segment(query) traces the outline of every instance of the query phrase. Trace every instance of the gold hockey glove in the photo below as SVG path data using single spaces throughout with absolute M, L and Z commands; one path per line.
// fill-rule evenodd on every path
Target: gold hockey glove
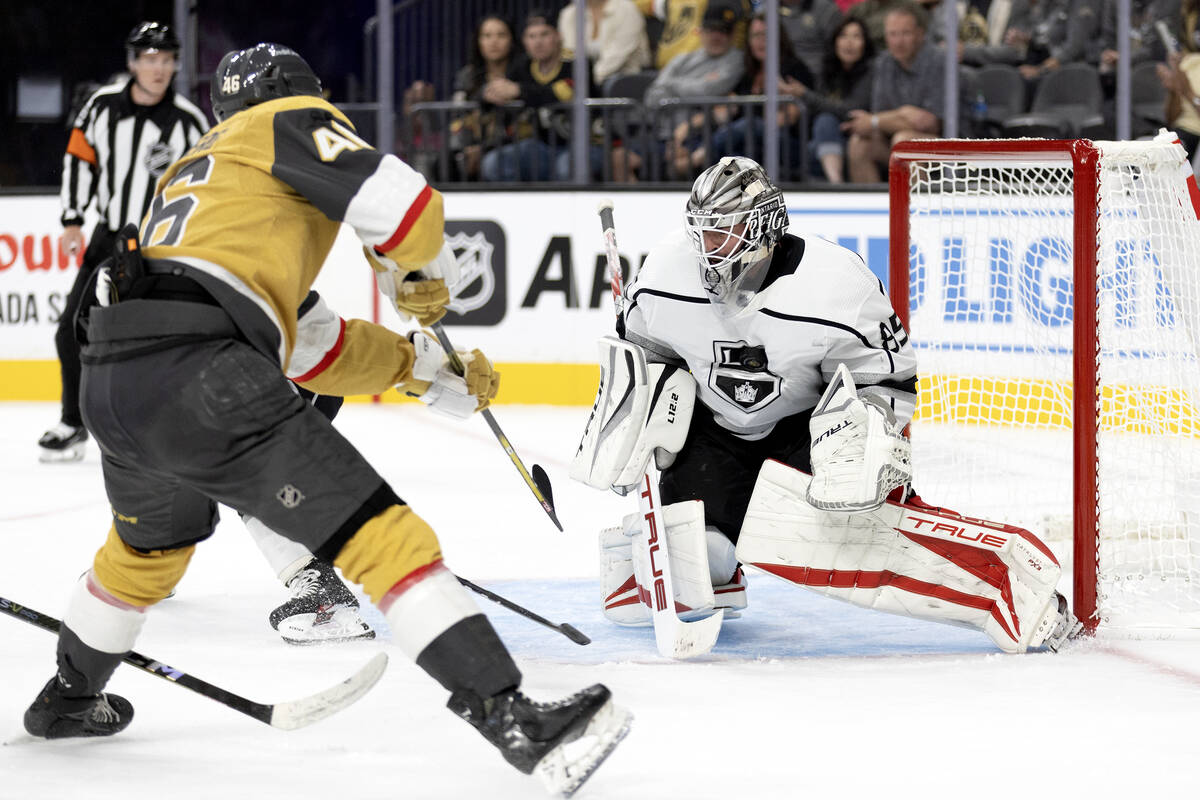
M 458 418 L 466 418 L 475 412 L 487 407 L 498 391 L 500 376 L 489 360 L 478 348 L 469 352 L 458 350 L 456 354 L 464 366 L 465 374 L 461 375 L 454 371 L 435 337 L 427 331 L 414 331 L 408 335 L 414 349 L 414 363 L 411 377 L 396 388 L 409 395 L 416 397 L 436 411 Z

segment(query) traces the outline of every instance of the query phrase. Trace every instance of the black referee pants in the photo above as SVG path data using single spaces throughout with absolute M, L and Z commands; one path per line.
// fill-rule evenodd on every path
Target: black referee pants
M 93 231 L 84 254 L 80 268 L 67 298 L 55 335 L 55 344 L 60 366 L 62 389 L 62 399 L 61 422 L 77 427 L 83 425 L 79 401 L 81 368 L 74 326 L 75 317 L 80 305 L 83 293 L 88 285 L 92 274 L 100 263 L 113 254 L 116 234 L 101 221 Z

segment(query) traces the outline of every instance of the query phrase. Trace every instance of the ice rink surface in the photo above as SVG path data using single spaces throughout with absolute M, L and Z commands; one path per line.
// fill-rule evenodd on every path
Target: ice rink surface
M 571 483 L 565 473 L 588 409 L 498 406 L 495 416 L 527 464 L 540 463 L 550 475 L 565 534 L 554 529 L 480 418 L 457 424 L 414 405 L 347 405 L 337 423 L 405 500 L 433 524 L 453 570 L 558 622 L 570 622 L 594 639 L 583 648 L 479 598 L 525 673 L 525 690 L 536 699 L 556 698 L 602 680 L 635 716 L 633 731 L 576 797 L 595 800 L 860 797 L 1003 798 L 1195 797 L 1200 763 L 1200 643 L 1193 638 L 1097 639 L 1060 654 L 1002 655 L 981 633 L 870 612 L 817 596 L 761 573 L 750 574 L 749 607 L 742 618 L 727 623 L 711 656 L 684 664 L 657 657 L 651 631 L 620 630 L 602 620 L 597 600 L 596 532 L 632 509 L 631 501 Z M 176 596 L 153 609 L 136 650 L 259 702 L 303 697 L 344 679 L 381 649 L 392 657 L 386 676 L 362 701 L 336 716 L 296 732 L 278 732 L 182 688 L 123 665 L 108 688 L 132 700 L 137 714 L 129 730 L 110 739 L 43 742 L 25 736 L 20 715 L 53 672 L 55 637 L 4 615 L 0 625 L 0 800 L 256 798 L 376 800 L 544 797 L 539 783 L 512 770 L 471 728 L 444 709 L 445 692 L 397 651 L 378 612 L 366 611 L 382 633 L 377 641 L 315 648 L 288 647 L 267 624 L 267 613 L 287 597 L 234 514 L 226 508 L 215 536 L 200 546 Z M 0 596 L 61 618 L 70 588 L 103 540 L 110 521 L 94 442 L 80 464 L 38 464 L 35 441 L 58 413 L 52 404 L 0 404 Z

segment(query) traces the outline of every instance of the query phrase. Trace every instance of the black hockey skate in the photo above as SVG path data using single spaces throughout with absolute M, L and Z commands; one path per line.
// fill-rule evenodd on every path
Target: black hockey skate
M 56 675 L 46 685 L 24 716 L 24 727 L 30 735 L 50 739 L 112 735 L 126 729 L 133 717 L 133 708 L 129 701 L 119 695 L 102 693 L 79 697 L 68 696 L 71 687 L 61 675 Z
M 569 797 L 586 781 L 628 732 L 633 715 L 611 703 L 611 693 L 604 685 L 596 684 L 564 700 L 551 703 L 535 703 L 514 689 L 483 700 L 467 689 L 454 692 L 447 707 L 478 730 L 486 740 L 498 748 L 508 762 L 525 774 L 536 774 L 550 792 Z
M 375 631 L 360 617 L 358 601 L 339 577 L 331 564 L 314 559 L 286 584 L 292 592 L 292 598 L 271 612 L 269 621 L 287 643 L 302 645 L 375 638 Z
M 75 426 L 60 422 L 43 434 L 38 443 L 40 449 L 39 460 L 45 463 L 64 462 L 71 462 L 80 460 L 84 457 L 86 449 L 85 443 L 89 437 L 87 430 L 82 426 Z

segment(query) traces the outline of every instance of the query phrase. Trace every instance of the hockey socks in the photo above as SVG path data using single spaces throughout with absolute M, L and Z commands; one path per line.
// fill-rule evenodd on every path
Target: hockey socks
M 77 583 L 59 637 L 57 652 L 58 672 L 44 687 L 24 716 L 24 726 L 31 735 L 50 738 L 112 735 L 126 728 L 134 715 L 131 703 L 119 696 L 101 692 L 127 652 L 131 649 L 144 621 L 144 609 L 127 604 L 113 596 L 88 572 Z

